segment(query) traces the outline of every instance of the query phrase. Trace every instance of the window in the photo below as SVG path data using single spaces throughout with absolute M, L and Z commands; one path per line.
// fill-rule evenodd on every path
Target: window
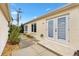
M 28 31 L 28 26 L 25 26 L 25 31 Z
M 36 24 L 37 23 L 32 24 L 31 27 L 32 29 L 31 30 L 32 32 L 36 32 L 37 29 Z
M 49 37 L 53 37 L 53 20 L 49 20 L 51 21 L 48 21 L 48 35 Z
M 66 17 L 60 17 L 62 18 L 58 18 L 58 39 L 64 39 L 65 41 L 66 37 Z
M 31 32 L 33 32 L 33 23 L 31 26 Z
M 37 28 L 36 27 L 36 22 L 34 25 L 34 31 L 35 33 Z

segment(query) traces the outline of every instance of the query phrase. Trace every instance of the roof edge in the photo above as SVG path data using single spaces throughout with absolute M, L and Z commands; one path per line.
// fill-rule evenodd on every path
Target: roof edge
M 50 11 L 47 13 L 40 16 L 35 19 L 32 20 L 25 23 L 24 24 L 24 25 L 37 20 L 45 17 L 48 15 L 55 14 L 53 13 L 59 12 L 59 11 L 64 9 L 64 10 L 72 7 L 75 6 L 79 5 L 78 3 L 69 3 L 71 4 L 67 4 L 58 8 L 57 8 L 54 10 Z
M 1 10 L 7 21 L 10 21 L 11 19 L 11 17 L 9 7 L 7 3 L 0 3 L 0 6 Z

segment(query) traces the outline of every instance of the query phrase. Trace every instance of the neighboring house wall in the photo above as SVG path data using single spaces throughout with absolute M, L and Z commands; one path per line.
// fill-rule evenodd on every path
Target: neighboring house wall
M 8 6 L 6 5 L 6 6 L 4 6 L 4 4 L 0 4 L 0 56 L 2 53 L 6 44 L 7 40 L 8 40 L 8 30 L 9 30 L 9 27 L 8 27 L 8 21 L 11 19 L 8 19 L 10 17 L 7 14 L 9 13 L 6 11 L 7 10 L 7 7 L 6 6 Z M 5 9 L 4 7 L 6 7 Z M 3 9 L 5 10 L 3 11 Z M 6 13 L 6 16 L 5 13 Z M 4 12 L 5 11 L 5 12 Z M 6 17 L 7 16 L 7 17 Z
M 35 37 L 37 38 L 35 39 L 38 39 L 40 44 L 41 44 L 46 47 L 60 54 L 61 55 L 73 55 L 76 50 L 79 50 L 79 5 L 77 6 L 75 6 L 71 8 L 66 9 L 51 15 L 49 15 L 43 18 L 39 19 L 35 21 L 30 22 L 24 25 L 24 28 L 27 24 L 29 32 L 28 30 L 27 33 L 28 34 L 29 34 Z M 48 25 L 48 20 L 52 20 L 51 19 L 56 21 L 57 22 L 59 21 L 57 19 L 63 16 L 68 16 L 68 21 L 66 21 L 67 29 L 66 36 L 67 36 L 66 40 L 62 41 L 63 40 L 59 40 L 57 34 L 58 36 L 58 32 L 56 33 L 54 33 L 54 39 L 53 37 L 51 38 L 48 37 L 48 28 L 46 27 L 48 27 L 47 23 Z M 37 24 L 37 32 L 33 32 L 29 31 L 31 30 L 31 24 L 32 24 L 35 23 Z M 40 37 L 41 34 L 45 35 L 43 36 L 45 37 Z M 57 37 L 58 38 L 55 37 L 56 35 Z M 54 27 L 56 27 L 55 25 Z M 52 28 L 52 25 L 51 26 Z
M 8 25 L 8 23 L 3 14 L 1 11 L 0 9 L 0 56 L 6 43 L 8 38 L 7 33 L 8 35 L 8 28 L 9 30 Z

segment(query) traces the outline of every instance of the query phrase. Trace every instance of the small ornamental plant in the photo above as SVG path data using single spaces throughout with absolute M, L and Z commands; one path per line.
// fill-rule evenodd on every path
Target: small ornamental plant
M 20 29 L 21 31 L 20 27 L 19 27 L 15 25 L 10 25 L 9 35 L 9 39 L 8 42 L 13 45 L 18 44 L 19 44 L 20 40 L 20 36 L 19 38 L 20 34 Z

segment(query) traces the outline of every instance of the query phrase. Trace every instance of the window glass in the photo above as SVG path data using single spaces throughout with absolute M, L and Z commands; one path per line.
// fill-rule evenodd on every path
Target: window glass
M 32 29 L 31 30 L 32 32 L 36 32 L 37 29 L 36 24 L 37 23 L 32 24 L 31 27 Z
M 31 32 L 33 32 L 33 23 L 31 26 Z
M 53 37 L 53 20 L 49 20 L 51 21 L 48 21 L 48 35 L 49 37 Z
M 28 26 L 25 26 L 25 31 L 28 31 Z
M 37 26 L 36 28 L 36 22 L 34 25 L 34 32 L 36 32 L 37 28 L 36 30 Z
M 61 17 L 63 18 L 58 18 L 58 39 L 62 39 L 65 40 L 66 38 L 66 17 Z

